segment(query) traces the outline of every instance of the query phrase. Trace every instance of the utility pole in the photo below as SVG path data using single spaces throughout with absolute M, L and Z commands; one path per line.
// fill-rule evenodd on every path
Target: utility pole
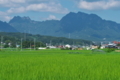
M 36 47 L 35 42 L 35 37 L 34 40 L 34 51 L 35 49 L 35 45 Z
M 69 40 L 71 36 L 69 32 Z
M 40 43 L 40 48 L 41 46 L 41 41 Z
M 30 43 L 30 52 L 31 50 L 31 41 Z
M 73 42 L 73 47 L 74 45 L 74 40 Z
M 22 37 L 21 39 L 21 52 L 22 50 Z
M 52 46 L 52 40 L 50 40 L 50 46 Z
M 26 31 L 24 31 L 24 39 L 26 42 Z
M 17 39 L 15 37 L 15 39 L 16 45 L 15 43 L 16 50 L 17 52 Z
M 2 49 L 2 44 L 3 36 L 1 36 L 1 51 Z
M 16 45 L 16 52 L 17 50 L 17 41 L 15 47 Z

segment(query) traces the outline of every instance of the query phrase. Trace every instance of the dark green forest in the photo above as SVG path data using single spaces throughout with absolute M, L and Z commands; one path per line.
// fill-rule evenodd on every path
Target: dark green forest
M 9 47 L 16 47 L 16 45 L 20 46 L 22 42 L 22 47 L 25 48 L 29 48 L 31 44 L 31 47 L 34 47 L 35 44 L 35 47 L 46 46 L 46 44 L 55 45 L 63 45 L 67 44 L 74 45 L 72 44 L 77 45 L 90 44 L 91 42 L 91 41 L 79 39 L 72 39 L 61 37 L 44 36 L 39 34 L 35 35 L 26 33 L 17 33 L 11 32 L 13 33 L 9 32 L 0 32 L 1 43 L 2 47 L 6 48 Z

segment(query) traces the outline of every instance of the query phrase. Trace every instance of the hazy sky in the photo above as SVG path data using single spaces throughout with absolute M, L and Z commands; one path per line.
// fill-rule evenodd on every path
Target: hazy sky
M 96 14 L 104 19 L 109 20 L 115 21 L 119 23 L 120 23 L 120 0 L 0 0 L 0 20 L 4 21 L 8 21 L 15 16 L 19 16 L 23 17 L 24 16 L 28 16 L 33 20 L 40 21 L 54 19 L 60 20 L 61 18 L 70 12 L 77 12 L 79 11 L 84 12 L 89 14 L 92 13 Z

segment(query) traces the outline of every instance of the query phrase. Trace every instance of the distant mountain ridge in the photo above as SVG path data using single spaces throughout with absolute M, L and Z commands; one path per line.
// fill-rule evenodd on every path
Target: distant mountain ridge
M 41 21 L 43 22 L 39 21 L 36 21 L 32 20 L 28 17 L 24 17 L 16 16 L 11 20 L 10 20 L 9 24 L 15 28 L 19 31 L 21 32 L 25 32 L 35 34 L 48 35 L 53 36 L 51 35 L 55 33 L 55 31 L 59 30 L 60 26 L 60 22 L 57 20 L 53 20 Z
M 0 32 L 19 32 L 17 30 L 7 23 L 5 22 L 0 21 Z
M 36 21 L 32 20 L 28 17 L 24 17 L 16 16 L 12 19 L 10 20 L 9 24 L 19 31 L 21 32 L 25 32 L 35 34 L 47 35 L 52 36 L 63 37 L 67 37 L 77 39 L 95 40 L 104 40 L 102 39 L 111 40 L 120 40 L 120 36 L 117 34 L 120 34 L 120 24 L 117 23 L 113 21 L 105 20 L 104 20 L 97 15 L 95 14 L 88 14 L 81 12 L 76 13 L 72 12 L 71 12 L 66 15 L 60 20 L 54 20 L 40 21 Z

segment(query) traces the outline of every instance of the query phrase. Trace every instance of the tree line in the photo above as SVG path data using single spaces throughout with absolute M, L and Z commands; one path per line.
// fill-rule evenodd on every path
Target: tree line
M 35 47 L 33 46 L 38 47 L 42 46 L 40 47 L 44 47 L 47 45 L 45 44 L 52 45 L 66 45 L 64 44 L 76 45 L 91 44 L 91 41 L 79 39 L 72 39 L 61 37 L 60 37 L 45 36 L 37 34 L 36 35 L 25 33 L 20 33 L 6 32 L 0 32 L 1 43 L 2 47 L 6 48 L 9 47 L 13 47 L 13 48 L 17 46 L 21 46 L 21 42 L 22 43 L 22 47 L 24 48 Z

